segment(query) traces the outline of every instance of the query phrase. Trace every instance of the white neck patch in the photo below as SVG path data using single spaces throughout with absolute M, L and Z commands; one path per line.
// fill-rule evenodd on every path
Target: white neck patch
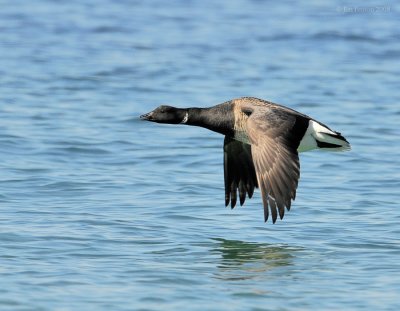
M 188 119 L 188 113 L 187 111 L 183 119 L 180 123 L 183 124 L 187 123 Z

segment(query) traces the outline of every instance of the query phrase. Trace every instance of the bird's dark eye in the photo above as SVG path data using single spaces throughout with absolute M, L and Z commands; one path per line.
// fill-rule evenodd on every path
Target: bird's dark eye
M 162 113 L 166 113 L 168 111 L 168 107 L 166 106 L 162 106 L 159 108 L 159 112 Z
M 250 116 L 252 114 L 253 110 L 252 109 L 244 108 L 243 107 L 242 111 L 245 115 Z

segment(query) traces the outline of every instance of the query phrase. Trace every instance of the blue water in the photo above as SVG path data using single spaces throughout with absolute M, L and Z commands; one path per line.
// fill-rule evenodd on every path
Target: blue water
M 392 2 L 365 2 L 361 8 L 339 0 L 324 4 L 314 1 L 280 3 L 244 0 L 226 1 L 111 1 L 63 1 L 40 0 L 36 1 L 0 1 L 0 310 L 337 310 L 398 310 L 400 306 L 400 83 L 400 7 Z M 222 153 L 223 136 L 200 128 L 151 124 L 137 120 L 138 116 L 162 104 L 208 107 L 239 96 L 256 96 L 286 105 L 310 115 L 344 134 L 352 144 L 352 151 L 345 153 L 312 152 L 301 155 L 302 174 L 295 203 L 282 221 L 265 224 L 259 192 L 241 208 L 224 208 Z

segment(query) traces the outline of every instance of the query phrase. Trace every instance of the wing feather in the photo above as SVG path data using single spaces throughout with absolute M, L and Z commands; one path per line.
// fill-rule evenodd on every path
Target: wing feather
M 251 198 L 254 192 L 254 188 L 258 186 L 256 174 L 251 153 L 251 146 L 236 140 L 228 136 L 225 136 L 224 145 L 224 169 L 225 191 L 225 205 L 228 206 L 231 202 L 231 208 L 234 208 L 237 202 L 237 194 L 239 191 L 239 197 L 240 205 L 244 204 L 246 197 L 246 193 L 249 198 Z
M 251 144 L 251 151 L 258 181 L 260 187 L 263 200 L 265 222 L 268 218 L 270 209 L 272 221 L 275 224 L 278 214 L 281 219 L 284 218 L 285 208 L 289 210 L 291 205 L 291 200 L 295 199 L 298 182 L 300 175 L 300 166 L 298 154 L 296 148 L 291 147 L 291 136 L 290 132 L 296 120 L 294 116 L 279 114 L 279 110 L 265 109 L 262 114 L 253 113 L 249 118 L 247 122 L 247 130 Z

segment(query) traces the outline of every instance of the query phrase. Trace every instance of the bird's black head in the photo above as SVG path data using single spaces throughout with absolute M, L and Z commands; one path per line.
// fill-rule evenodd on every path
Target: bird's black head
M 159 123 L 177 124 L 181 123 L 185 123 L 185 117 L 187 120 L 187 113 L 185 109 L 176 108 L 171 106 L 161 105 L 163 106 L 160 106 L 154 110 L 146 114 L 140 116 L 140 119 Z

